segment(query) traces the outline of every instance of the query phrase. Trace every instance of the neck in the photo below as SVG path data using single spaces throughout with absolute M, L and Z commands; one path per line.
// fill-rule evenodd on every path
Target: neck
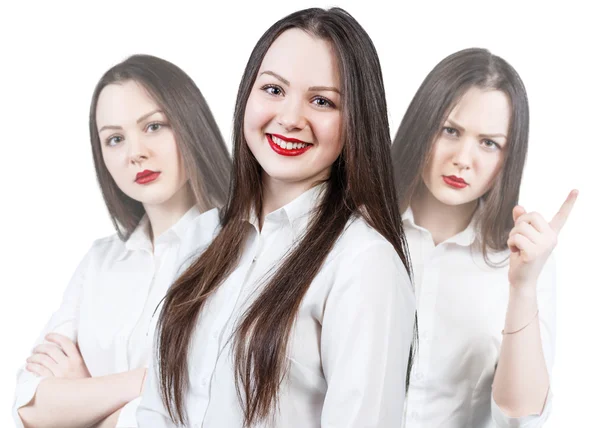
M 262 184 L 262 202 L 262 211 L 260 219 L 260 225 L 261 229 L 265 217 L 270 213 L 286 205 L 323 180 L 326 179 L 328 174 L 322 174 L 322 177 L 311 177 L 310 179 L 296 182 L 286 182 L 272 178 L 263 171 Z
M 150 225 L 150 234 L 153 245 L 157 238 L 180 220 L 183 215 L 194 205 L 195 199 L 189 183 L 187 183 L 168 200 L 160 204 L 144 204 L 144 208 L 148 217 Z
M 443 242 L 461 232 L 467 228 L 476 209 L 477 205 L 477 200 L 472 201 L 461 205 L 447 205 L 435 198 L 425 186 L 421 184 L 421 188 L 416 193 L 411 202 L 411 207 L 414 216 L 415 224 L 428 230 L 431 234 L 435 245 Z

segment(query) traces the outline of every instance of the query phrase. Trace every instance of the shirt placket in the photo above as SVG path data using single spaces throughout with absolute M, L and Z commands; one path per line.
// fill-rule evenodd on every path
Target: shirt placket
M 262 232 L 257 235 L 257 241 L 254 247 L 253 253 L 248 257 L 251 261 L 241 286 L 233 309 L 230 313 L 225 326 L 226 333 L 221 335 L 220 346 L 224 345 L 221 342 L 232 335 L 237 321 L 235 314 L 242 313 L 244 304 L 247 304 L 252 295 L 261 284 L 262 275 L 267 271 L 269 266 L 271 266 L 274 260 L 266 256 L 272 256 L 275 254 L 265 254 L 262 258 L 266 246 L 272 247 L 268 242 L 272 243 L 275 238 L 276 227 L 270 222 L 265 222 Z
M 429 428 L 422 425 L 422 417 L 425 413 L 427 402 L 427 387 L 429 380 L 429 372 L 432 356 L 432 342 L 435 336 L 435 322 L 436 316 L 435 311 L 439 286 L 440 262 L 445 250 L 443 244 L 435 246 L 430 233 L 426 231 L 420 231 L 424 235 L 421 240 L 421 259 L 423 263 L 421 279 L 417 296 L 417 306 L 419 335 L 418 354 L 417 362 L 411 372 L 411 382 L 424 386 L 425 388 L 415 389 L 408 394 L 406 417 L 410 428 Z
M 157 298 L 155 296 L 157 292 L 155 286 L 159 276 L 164 273 L 163 269 L 167 268 L 173 264 L 172 258 L 176 253 L 173 247 L 162 244 L 156 248 L 153 256 L 154 268 L 153 275 L 148 287 L 144 306 L 138 317 L 138 323 L 144 323 L 144 335 L 143 340 L 147 347 L 152 347 L 152 335 L 149 333 L 155 329 L 151 328 L 157 324 L 160 311 L 156 309 L 156 305 L 160 302 L 168 290 L 168 288 Z M 147 309 L 152 311 L 148 316 Z M 177 278 L 172 278 L 173 282 Z M 172 285 L 169 282 L 168 287 Z
M 243 278 L 242 282 L 237 279 L 229 286 L 224 300 L 225 306 L 221 308 L 213 324 L 213 329 L 210 334 L 209 343 L 205 343 L 206 361 L 203 367 L 190 366 L 193 377 L 199 379 L 198 385 L 202 390 L 204 406 L 195 404 L 197 419 L 192 427 L 199 428 L 203 425 L 211 400 L 210 391 L 213 386 L 213 379 L 219 358 L 226 346 L 235 324 L 235 319 L 236 308 L 242 304 L 243 291 L 256 266 L 256 260 L 262 247 L 263 240 L 260 234 L 256 234 L 255 242 L 252 246 L 252 250 L 243 256 L 238 271 L 233 274 Z
M 156 264 L 152 253 L 142 250 L 148 254 L 144 254 L 144 258 L 149 260 L 149 267 L 141 266 L 137 266 L 136 269 L 140 269 L 140 272 L 149 272 L 146 281 L 136 281 L 136 287 L 139 287 L 136 293 L 136 298 L 130 303 L 131 307 L 130 317 L 124 320 L 123 324 L 116 339 L 115 366 L 118 371 L 126 371 L 131 370 L 129 358 L 129 349 L 128 345 L 132 334 L 143 312 L 145 305 L 148 293 L 156 276 Z

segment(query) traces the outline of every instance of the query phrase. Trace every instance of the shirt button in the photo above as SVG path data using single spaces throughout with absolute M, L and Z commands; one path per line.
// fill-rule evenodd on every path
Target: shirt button
M 424 379 L 422 378 L 424 377 L 422 372 L 417 372 L 415 376 L 415 379 L 420 381 L 420 380 Z
M 219 333 L 216 329 L 214 332 L 213 330 L 212 337 L 213 339 L 217 339 L 219 334 Z
M 207 378 L 202 378 L 200 384 L 203 387 L 205 387 L 207 383 Z
M 414 411 L 411 414 L 411 419 L 413 420 L 417 420 L 419 417 L 419 413 Z

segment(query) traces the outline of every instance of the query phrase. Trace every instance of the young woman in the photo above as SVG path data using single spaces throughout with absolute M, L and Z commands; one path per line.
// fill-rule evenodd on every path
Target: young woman
M 96 241 L 77 269 L 64 295 L 63 302 L 44 329 L 25 367 L 19 374 L 13 411 L 17 425 L 74 427 L 89 426 L 136 427 L 135 412 L 144 380 L 156 322 L 152 322 L 152 314 L 186 260 L 212 240 L 219 222 L 217 210 L 211 208 L 225 202 L 231 164 L 228 152 L 207 104 L 195 84 L 181 69 L 166 61 L 152 56 L 136 55 L 108 70 L 98 83 L 92 98 L 90 117 L 90 134 L 96 173 L 109 213 L 117 231 L 117 235 Z
M 529 114 L 525 88 L 517 73 L 507 62 L 483 49 L 466 49 L 445 58 L 428 75 L 413 99 L 400 126 L 392 149 L 397 187 L 414 270 L 420 330 L 419 350 L 411 378 L 411 387 L 406 410 L 406 427 L 538 427 L 545 421 L 549 412 L 549 373 L 553 363 L 555 328 L 555 278 L 553 261 L 548 259 L 556 243 L 556 238 L 575 201 L 577 193 L 573 191 L 555 218 L 548 223 L 538 214 L 517 205 L 528 140 Z
M 178 280 L 165 299 L 157 333 L 157 363 L 153 366 L 138 413 L 138 422 L 142 427 L 202 426 L 206 428 L 275 426 L 280 427 L 400 427 L 402 408 L 415 314 L 414 295 L 408 272 L 409 265 L 392 176 L 389 131 L 381 71 L 375 48 L 362 27 L 344 10 L 305 9 L 283 18 L 266 31 L 253 50 L 239 88 L 235 112 L 232 190 L 224 211 L 222 229 L 211 245 Z

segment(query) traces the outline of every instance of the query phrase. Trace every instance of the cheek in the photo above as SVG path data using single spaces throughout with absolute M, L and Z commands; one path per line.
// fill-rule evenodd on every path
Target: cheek
M 263 100 L 262 101 L 258 95 L 251 95 L 247 101 L 244 117 L 244 131 L 249 132 L 261 130 L 266 126 L 275 115 L 273 106 Z
M 479 163 L 479 170 L 482 175 L 483 180 L 483 184 L 487 192 L 493 185 L 495 181 L 499 176 L 503 166 L 503 158 L 499 155 L 497 156 L 491 156 L 484 161 Z
M 426 164 L 423 170 L 422 176 L 424 179 L 433 175 L 441 175 L 441 171 L 444 163 L 446 159 L 450 156 L 450 152 L 443 149 L 445 148 L 444 144 L 435 143 L 429 156 Z
M 183 157 L 173 137 L 168 141 L 163 142 L 160 146 L 161 150 L 158 152 L 156 154 L 158 158 L 159 164 L 162 168 L 171 170 L 178 176 L 186 175 L 185 174 Z
M 177 176 L 178 176 L 180 181 L 184 181 L 188 179 L 188 175 L 185 168 L 185 164 L 183 158 L 183 157 L 179 151 L 177 150 L 175 157 L 175 165 Z
M 341 118 L 339 113 L 333 114 L 326 117 L 320 117 L 310 122 L 313 124 L 312 129 L 319 143 L 327 145 L 328 150 L 336 152 L 338 156 L 342 149 L 342 144 L 341 137 L 342 133 L 341 126 Z
M 117 181 L 122 173 L 124 169 L 119 167 L 122 163 L 122 157 L 118 150 L 108 150 L 102 149 L 102 155 L 104 163 L 108 171 L 115 181 Z

